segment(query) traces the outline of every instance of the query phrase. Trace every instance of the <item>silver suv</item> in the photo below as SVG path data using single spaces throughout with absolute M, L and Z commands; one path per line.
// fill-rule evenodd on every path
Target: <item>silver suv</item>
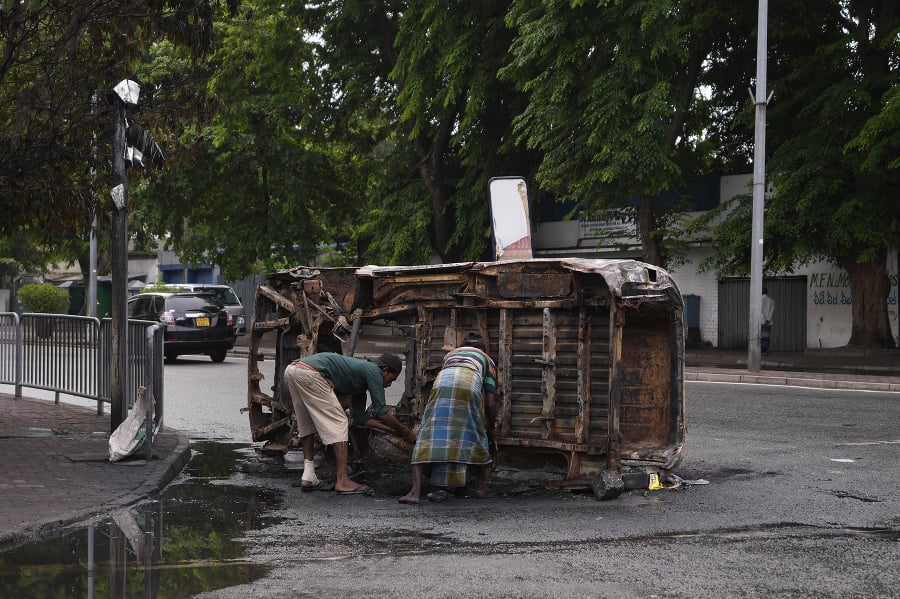
M 185 284 L 167 283 L 166 287 L 176 288 L 182 291 L 199 292 L 207 293 L 213 295 L 219 302 L 223 304 L 232 316 L 235 333 L 235 337 L 241 336 L 246 334 L 246 324 L 244 307 L 239 298 L 231 287 L 227 285 L 200 283 L 191 283 Z

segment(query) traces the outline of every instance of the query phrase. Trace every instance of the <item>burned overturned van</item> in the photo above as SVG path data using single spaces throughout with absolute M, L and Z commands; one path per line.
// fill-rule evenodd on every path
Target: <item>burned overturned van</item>
M 558 486 L 590 485 L 598 495 L 615 495 L 630 483 L 637 487 L 677 466 L 684 447 L 684 322 L 682 297 L 670 274 L 659 268 L 633 260 L 534 259 L 408 267 L 322 268 L 299 267 L 274 273 L 258 287 L 250 340 L 248 409 L 253 441 L 265 441 L 268 449 L 287 451 L 295 442 L 291 399 L 282 379 L 284 367 L 294 359 L 324 350 L 352 355 L 369 330 L 388 331 L 405 361 L 402 393 L 395 415 L 412 428 L 420 419 L 443 357 L 470 333 L 480 334 L 497 366 L 497 427 L 494 433 L 496 463 L 553 472 Z M 263 336 L 276 335 L 275 381 L 264 391 L 257 362 Z

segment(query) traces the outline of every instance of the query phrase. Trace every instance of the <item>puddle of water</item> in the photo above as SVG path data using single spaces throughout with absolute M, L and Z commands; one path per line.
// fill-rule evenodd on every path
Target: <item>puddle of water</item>
M 236 472 L 245 445 L 212 443 L 202 443 L 195 447 L 196 452 L 186 472 L 190 476 L 183 483 L 169 486 L 158 500 L 115 512 L 105 519 L 74 529 L 59 537 L 30 543 L 0 554 L 0 597 L 32 598 L 61 597 L 86 598 L 149 597 L 155 599 L 176 599 L 190 597 L 199 593 L 246 583 L 265 576 L 270 568 L 244 560 L 244 544 L 239 540 L 245 531 L 265 528 L 278 520 L 266 516 L 282 502 L 279 492 L 229 484 L 219 479 Z
M 238 468 L 238 462 L 243 451 L 250 446 L 245 443 L 220 443 L 209 441 L 191 443 L 193 455 L 190 462 L 184 471 L 185 474 L 193 478 L 223 478 L 233 475 Z

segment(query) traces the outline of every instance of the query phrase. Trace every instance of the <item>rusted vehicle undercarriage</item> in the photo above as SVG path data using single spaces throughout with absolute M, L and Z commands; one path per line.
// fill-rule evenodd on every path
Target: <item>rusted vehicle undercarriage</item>
M 258 287 L 250 342 L 248 408 L 253 441 L 265 441 L 268 449 L 287 451 L 295 443 L 292 404 L 281 374 L 292 359 L 322 351 L 336 351 L 351 355 L 369 327 L 388 326 L 406 359 L 403 394 L 396 415 L 413 427 L 422 416 L 429 391 L 445 353 L 472 331 L 481 334 L 498 366 L 498 428 L 495 435 L 498 463 L 557 472 L 559 486 L 590 484 L 598 494 L 618 492 L 631 481 L 643 481 L 674 468 L 682 456 L 685 434 L 684 407 L 684 314 L 682 297 L 673 279 L 664 270 L 633 260 L 535 259 L 531 260 L 407 267 L 322 268 L 299 267 L 274 273 Z M 276 376 L 269 395 L 261 389 L 257 361 L 264 335 L 276 335 Z

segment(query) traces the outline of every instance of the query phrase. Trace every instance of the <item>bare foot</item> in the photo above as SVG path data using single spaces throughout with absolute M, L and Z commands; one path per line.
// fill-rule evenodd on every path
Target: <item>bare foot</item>
M 398 503 L 402 504 L 413 505 L 420 505 L 420 499 L 418 496 L 414 496 L 410 494 L 408 494 L 399 498 L 398 499 Z

